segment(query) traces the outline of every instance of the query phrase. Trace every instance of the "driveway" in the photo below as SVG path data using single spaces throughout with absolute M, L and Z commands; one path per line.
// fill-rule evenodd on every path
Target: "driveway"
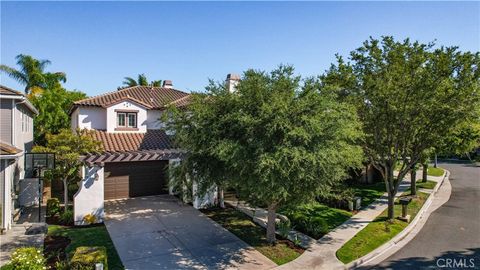
M 450 164 L 444 163 L 439 166 L 445 168 L 451 172 L 450 179 L 452 190 L 450 200 L 432 213 L 428 220 L 417 236 L 400 250 L 375 268 L 376 269 L 461 269 L 480 269 L 480 263 L 480 168 L 470 164 Z
M 107 215 L 105 222 L 106 226 L 119 255 L 126 269 L 269 269 L 276 266 L 274 263 L 231 233 L 189 205 L 184 204 L 175 197 L 167 195 L 144 197 L 105 202 L 105 207 Z

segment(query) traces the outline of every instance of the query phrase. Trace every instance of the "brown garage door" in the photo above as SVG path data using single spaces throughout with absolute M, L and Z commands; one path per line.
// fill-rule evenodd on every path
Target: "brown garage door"
M 129 162 L 107 163 L 105 164 L 104 173 L 105 178 L 104 195 L 105 200 L 144 196 L 155 195 L 168 193 L 166 173 L 167 161 L 142 161 L 140 162 Z

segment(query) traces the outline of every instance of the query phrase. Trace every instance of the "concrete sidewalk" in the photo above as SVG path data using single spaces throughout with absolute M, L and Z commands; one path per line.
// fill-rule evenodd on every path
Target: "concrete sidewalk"
M 347 221 L 318 240 L 312 247 L 307 250 L 298 258 L 291 262 L 275 268 L 276 269 L 345 269 L 345 265 L 337 259 L 336 254 L 337 250 L 339 249 L 359 232 L 364 228 L 387 208 L 388 198 L 386 193 L 382 197 L 378 199 L 373 203 L 359 212 Z M 399 190 L 396 197 L 400 196 L 406 190 L 410 187 L 410 175 L 407 175 L 405 180 L 401 183 Z M 443 177 L 433 177 L 429 176 L 429 180 L 439 182 Z M 417 171 L 417 179 L 421 179 L 421 171 Z

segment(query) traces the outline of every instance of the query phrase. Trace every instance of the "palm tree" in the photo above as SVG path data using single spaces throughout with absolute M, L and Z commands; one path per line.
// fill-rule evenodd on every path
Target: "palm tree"
M 47 65 L 52 63 L 48 60 L 40 60 L 36 59 L 29 55 L 20 54 L 16 56 L 17 64 L 21 68 L 18 70 L 13 68 L 5 65 L 0 65 L 0 71 L 2 71 L 10 77 L 14 79 L 21 84 L 25 86 L 25 93 L 28 94 L 33 91 L 38 91 L 42 89 L 49 88 L 60 82 L 66 82 L 66 77 L 65 73 L 61 72 L 56 72 L 52 73 L 44 71 Z
M 138 86 L 147 86 L 160 87 L 162 82 L 162 80 L 158 80 L 152 81 L 149 83 L 148 84 L 148 80 L 145 74 L 139 74 L 137 80 L 136 80 L 131 77 L 124 77 L 123 85 L 127 87 Z

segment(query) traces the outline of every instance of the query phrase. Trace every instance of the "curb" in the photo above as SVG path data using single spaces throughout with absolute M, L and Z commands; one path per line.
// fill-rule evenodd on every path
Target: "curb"
M 444 168 L 445 172 L 441 181 L 440 180 L 431 193 L 419 212 L 412 221 L 408 224 L 406 228 L 390 240 L 376 249 L 356 260 L 345 265 L 345 269 L 354 269 L 373 260 L 382 255 L 397 244 L 399 242 L 409 235 L 411 231 L 415 228 L 418 222 L 424 215 L 432 203 L 438 191 L 443 184 L 446 178 L 450 176 L 450 172 Z

